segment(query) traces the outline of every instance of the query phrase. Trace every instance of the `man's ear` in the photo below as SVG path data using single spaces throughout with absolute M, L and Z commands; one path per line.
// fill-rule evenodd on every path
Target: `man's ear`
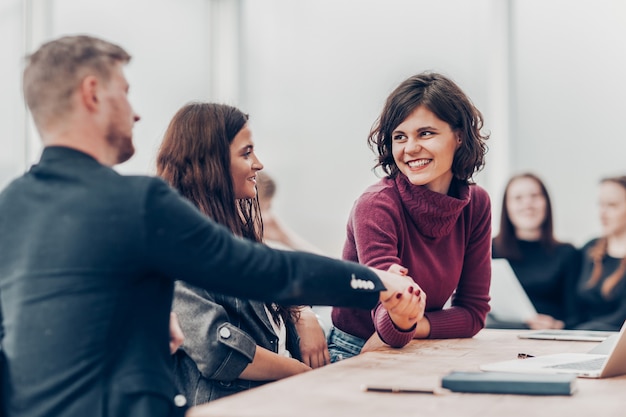
M 100 102 L 99 97 L 99 92 L 100 84 L 98 78 L 92 75 L 88 75 L 90 76 L 85 77 L 80 84 L 80 97 L 82 103 L 88 111 L 92 112 L 97 110 L 99 106 Z

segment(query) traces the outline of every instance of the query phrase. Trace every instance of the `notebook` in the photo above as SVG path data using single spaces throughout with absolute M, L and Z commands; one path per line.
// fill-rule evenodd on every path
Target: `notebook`
M 535 308 L 516 276 L 507 259 L 491 259 L 492 273 L 490 291 L 491 302 L 490 302 L 491 310 L 489 314 L 496 320 L 500 322 L 519 323 L 524 323 L 531 318 L 537 315 Z
M 491 371 L 533 373 L 573 373 L 580 377 L 595 378 L 606 378 L 626 374 L 626 321 L 622 327 L 616 339 L 610 338 L 603 342 L 612 344 L 607 354 L 600 354 L 596 353 L 599 349 L 595 348 L 589 353 L 565 353 L 540 356 L 506 361 L 487 364 L 480 366 L 480 370 Z
M 457 392 L 482 393 L 519 394 L 530 395 L 572 395 L 576 389 L 576 376 L 571 374 L 538 375 L 534 374 L 511 373 L 505 372 L 467 372 L 453 371 L 441 379 L 441 387 Z

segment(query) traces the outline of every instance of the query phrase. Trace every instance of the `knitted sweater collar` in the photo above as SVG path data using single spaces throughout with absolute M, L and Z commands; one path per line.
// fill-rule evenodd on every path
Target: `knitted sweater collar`
M 469 186 L 463 182 L 453 179 L 449 192 L 455 196 L 438 193 L 430 190 L 426 187 L 411 184 L 406 176 L 402 174 L 398 174 L 395 179 L 395 183 L 404 207 L 420 232 L 427 237 L 436 238 L 444 236 L 450 233 L 464 208 L 469 204 L 471 197 Z

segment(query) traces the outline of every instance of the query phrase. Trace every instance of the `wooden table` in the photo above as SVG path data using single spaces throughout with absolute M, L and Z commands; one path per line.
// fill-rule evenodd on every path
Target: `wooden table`
M 399 386 L 440 387 L 440 378 L 452 370 L 477 371 L 481 364 L 517 358 L 518 353 L 537 355 L 564 352 L 585 352 L 597 346 L 598 342 L 580 342 L 528 340 L 516 338 L 524 330 L 505 330 L 485 329 L 472 339 L 458 339 L 415 341 L 401 349 L 383 348 L 337 363 L 200 406 L 188 413 L 188 417 L 323 417 L 340 416 L 379 417 L 384 416 L 457 417 L 461 416 L 494 417 L 578 416 L 593 417 L 622 416 L 626 411 L 626 376 L 607 379 L 577 379 L 578 391 L 572 396 L 540 396 L 477 394 L 447 392 L 439 395 L 363 392 L 362 384 Z

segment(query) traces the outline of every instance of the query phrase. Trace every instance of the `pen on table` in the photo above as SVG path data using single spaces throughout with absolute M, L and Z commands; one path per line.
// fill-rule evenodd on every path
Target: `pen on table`
M 408 388 L 404 387 L 382 386 L 377 386 L 363 385 L 362 388 L 365 391 L 371 392 L 394 393 L 408 393 L 431 394 L 440 394 L 444 391 L 434 388 Z

